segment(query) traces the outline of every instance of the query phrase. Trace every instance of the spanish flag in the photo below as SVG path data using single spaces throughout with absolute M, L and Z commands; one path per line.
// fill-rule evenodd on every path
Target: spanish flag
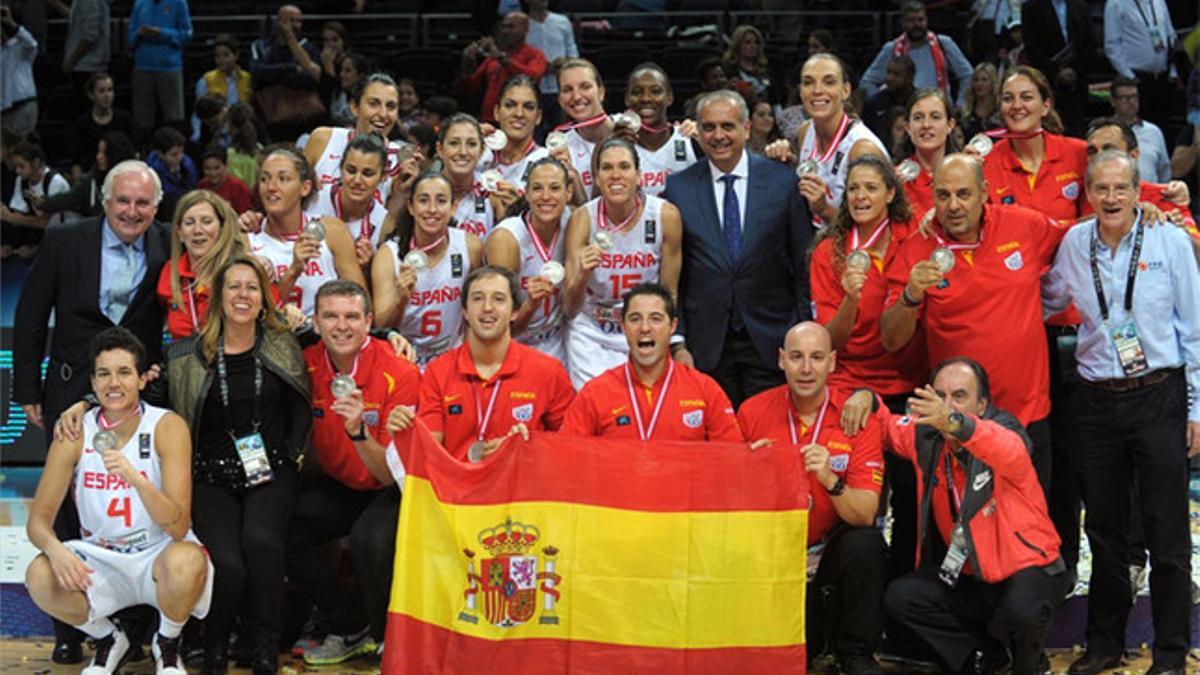
M 420 424 L 397 435 L 388 462 L 404 485 L 382 671 L 386 674 L 547 673 L 801 673 L 805 671 L 804 619 L 808 486 L 800 456 L 795 450 L 765 449 L 751 452 L 745 444 L 635 443 L 535 433 L 528 442 L 515 437 L 478 465 L 452 458 Z

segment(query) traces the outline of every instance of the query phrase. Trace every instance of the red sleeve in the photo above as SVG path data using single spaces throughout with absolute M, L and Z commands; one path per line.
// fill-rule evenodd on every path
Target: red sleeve
M 731 402 L 726 394 L 714 380 L 697 372 L 702 378 L 706 390 L 705 399 L 712 414 L 706 415 L 706 438 L 710 441 L 744 442 L 745 438 L 740 428 Z
M 911 462 L 915 462 L 916 455 L 915 444 L 915 425 L 909 418 L 891 413 L 879 399 L 878 409 L 873 416 L 877 422 L 883 442 L 892 453 Z
M 851 439 L 853 448 L 846 476 L 846 483 L 849 488 L 870 490 L 878 494 L 882 492 L 883 474 L 883 441 L 880 420 L 874 416 L 869 419 L 866 427 Z
M 827 324 L 835 315 L 845 294 L 834 268 L 832 250 L 834 242 L 831 236 L 820 241 L 813 252 L 810 267 L 810 287 L 811 297 L 815 307 L 815 320 L 822 324 Z
M 563 367 L 554 361 L 552 371 L 548 374 L 550 395 L 550 401 L 544 414 L 542 422 L 544 428 L 551 431 L 560 430 L 564 425 L 564 421 L 575 397 L 575 393 L 568 375 Z
M 422 420 L 431 432 L 445 432 L 445 418 L 443 406 L 443 396 L 440 378 L 431 363 L 420 383 L 418 399 L 418 418 Z
M 1039 262 L 1044 268 L 1053 263 L 1058 247 L 1067 232 L 1073 224 L 1063 226 L 1055 219 L 1033 210 L 1029 210 L 1028 214 L 1032 235 L 1037 243 L 1037 249 L 1039 253 Z
M 973 417 L 975 427 L 971 437 L 963 446 L 972 454 L 992 468 L 998 475 L 1016 483 L 1028 472 L 1033 470 L 1028 448 L 1019 434 L 997 423 Z
M 559 429 L 561 433 L 579 436 L 597 436 L 597 426 L 592 403 L 594 387 L 585 386 L 568 406 L 563 420 Z
M 464 79 L 464 84 L 472 90 L 476 90 L 483 86 L 487 80 L 486 76 L 489 64 L 496 60 L 489 58 L 481 62 L 477 67 L 474 72 Z
M 515 71 L 526 75 L 537 81 L 544 75 L 547 67 L 547 61 L 543 52 L 539 49 L 526 44 L 524 49 L 517 50 L 509 59 L 510 71 Z
M 901 244 L 896 255 L 885 268 L 887 279 L 887 291 L 884 304 L 885 310 L 899 301 L 901 294 L 908 282 L 911 269 L 913 265 L 909 259 L 909 250 L 908 241 L 915 237 L 920 236 L 914 228 L 913 233 Z

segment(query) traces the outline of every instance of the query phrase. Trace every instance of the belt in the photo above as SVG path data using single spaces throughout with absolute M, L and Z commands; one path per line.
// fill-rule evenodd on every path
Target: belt
M 1086 385 L 1096 388 L 1119 393 L 1131 391 L 1151 386 L 1160 383 L 1181 372 L 1179 368 L 1160 369 L 1139 377 L 1119 378 L 1092 381 L 1084 380 Z
M 36 96 L 18 100 L 13 102 L 7 107 L 0 112 L 7 112 L 14 111 L 18 108 L 22 107 L 37 100 Z

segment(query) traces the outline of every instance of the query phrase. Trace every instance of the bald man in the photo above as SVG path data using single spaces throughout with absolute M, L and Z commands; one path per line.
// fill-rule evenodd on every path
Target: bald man
M 855 436 L 847 435 L 840 426 L 842 404 L 854 392 L 831 387 L 826 383 L 837 362 L 828 329 L 816 322 L 803 322 L 788 330 L 777 360 L 787 382 L 749 398 L 738 411 L 738 423 L 747 439 L 770 441 L 771 447 L 759 452 L 803 452 L 812 504 L 809 515 L 808 543 L 811 555 L 820 559 L 808 588 L 807 644 L 832 644 L 842 672 L 854 675 L 873 675 L 881 672 L 874 658 L 882 633 L 882 600 L 887 559 L 883 538 L 874 524 L 883 482 L 882 436 L 879 424 L 873 417 Z M 826 616 L 830 611 L 837 621 L 832 626 Z
M 301 34 L 303 18 L 300 8 L 292 4 L 285 4 L 278 7 L 274 31 L 267 37 L 256 40 L 251 47 L 249 69 L 253 77 L 254 89 L 258 91 L 272 85 L 283 85 L 296 89 L 315 89 L 320 75 L 320 54 L 318 48 Z
M 494 37 L 485 37 L 468 45 L 462 52 L 460 78 L 468 93 L 484 89 L 480 115 L 483 121 L 496 123 L 494 111 L 504 83 L 513 76 L 523 73 L 537 82 L 546 73 L 547 63 L 544 53 L 538 48 L 528 45 L 525 41 L 529 28 L 529 17 L 521 12 L 514 12 L 505 16 L 497 25 Z
M 995 404 L 1013 413 L 1022 422 L 1033 442 L 1033 461 L 1044 492 L 1050 485 L 1049 362 L 1041 308 L 1040 277 L 1053 259 L 1065 232 L 1052 218 L 1022 206 L 986 203 L 988 191 L 980 161 L 965 154 L 949 155 L 936 167 L 933 180 L 935 215 L 930 236 L 911 236 L 902 244 L 889 271 L 889 288 L 880 327 L 883 347 L 894 352 L 910 342 L 922 326 L 930 363 L 938 363 L 953 356 L 967 356 L 979 362 L 991 376 Z M 942 267 L 930 257 L 942 258 Z

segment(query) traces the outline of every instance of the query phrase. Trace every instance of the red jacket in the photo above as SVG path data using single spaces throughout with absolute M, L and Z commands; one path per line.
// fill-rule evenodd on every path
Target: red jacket
M 494 107 L 499 103 L 501 90 L 505 82 L 512 77 L 519 74 L 525 74 L 537 82 L 545 74 L 547 67 L 547 59 L 541 50 L 523 42 L 507 50 L 507 63 L 495 58 L 488 58 L 479 63 L 474 72 L 464 78 L 465 87 L 470 93 L 485 87 L 481 108 L 480 120 L 486 122 L 495 122 Z
M 956 488 L 961 500 L 962 519 L 967 523 L 968 564 L 963 573 L 972 573 L 989 583 L 997 583 L 1026 568 L 1060 565 L 1059 553 L 1060 539 L 1049 517 L 1043 493 L 1029 455 L 1029 442 L 1018 420 L 1009 413 L 989 408 L 983 418 L 968 416 L 959 437 L 968 439 L 962 443 L 962 461 L 952 460 Z M 884 430 L 886 445 L 896 454 L 910 461 L 915 469 L 919 502 L 918 521 L 918 542 L 924 541 L 931 511 L 943 541 L 948 542 L 953 522 L 950 515 L 950 493 L 947 489 L 945 443 L 940 433 L 931 427 L 915 424 L 906 416 L 893 415 L 880 404 L 877 414 Z M 918 545 L 917 562 L 919 566 L 921 553 Z

